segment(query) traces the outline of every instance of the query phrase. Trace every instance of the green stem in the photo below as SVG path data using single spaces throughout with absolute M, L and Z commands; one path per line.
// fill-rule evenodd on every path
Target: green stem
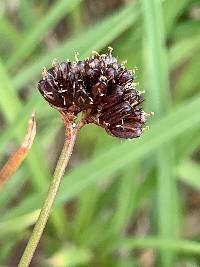
M 67 132 L 67 137 L 64 144 L 62 151 L 56 166 L 52 182 L 51 182 L 47 196 L 44 203 L 37 221 L 34 228 L 31 236 L 26 247 L 19 263 L 18 267 L 28 267 L 39 242 L 45 227 L 53 205 L 61 182 L 61 179 L 63 176 L 67 165 L 71 156 L 76 139 L 78 132 L 82 125 L 79 123 L 74 129 L 71 123 L 67 128 L 66 126 Z

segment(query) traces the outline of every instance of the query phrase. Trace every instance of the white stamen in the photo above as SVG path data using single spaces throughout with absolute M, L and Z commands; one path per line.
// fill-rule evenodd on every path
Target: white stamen
M 144 115 L 147 116 L 154 116 L 154 112 L 150 112 L 148 113 L 144 112 Z
M 93 49 L 92 54 L 99 56 L 101 55 L 96 51 L 95 52 Z
M 52 62 L 52 67 L 55 67 L 59 65 L 59 63 L 57 59 L 55 57 Z
M 126 61 L 125 59 L 123 62 L 122 60 L 122 65 L 124 65 L 128 63 L 127 59 Z
M 47 69 L 44 67 L 42 70 L 42 77 L 44 81 L 48 75 Z
M 144 89 L 143 91 L 139 91 L 137 92 L 141 95 L 146 93 Z
M 110 46 L 108 46 L 108 48 L 110 56 L 112 56 L 112 54 L 113 48 Z
M 75 52 L 75 60 L 78 61 L 79 61 L 79 57 L 78 59 L 79 53 L 77 52 Z
M 142 127 L 142 132 L 143 132 L 147 130 L 147 132 L 150 128 L 151 127 L 147 126 L 143 128 Z
M 101 81 L 107 81 L 107 78 L 105 76 L 101 75 L 99 79 Z

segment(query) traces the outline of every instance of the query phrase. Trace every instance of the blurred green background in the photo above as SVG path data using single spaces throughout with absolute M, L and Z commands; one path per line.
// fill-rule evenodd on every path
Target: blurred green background
M 119 61 L 128 60 L 128 68 L 138 67 L 137 78 L 141 90 L 145 90 L 145 111 L 155 111 L 155 117 L 149 119 L 150 130 L 140 138 L 130 141 L 123 141 L 107 135 L 102 128 L 91 125 L 85 126 L 81 131 L 66 174 L 63 180 L 55 206 L 31 265 L 33 267 L 65 267 L 70 266 L 115 267 L 154 267 L 200 267 L 200 168 L 199 164 L 200 156 L 200 6 L 200 0 L 129 0 L 43 0 L 1 0 L 0 7 L 0 157 L 1 166 L 17 148 L 26 133 L 27 122 L 32 110 L 36 112 L 37 134 L 31 151 L 22 165 L 0 193 L 0 267 L 16 266 L 19 260 L 36 220 L 64 140 L 64 129 L 58 113 L 46 104 L 36 88 L 43 66 L 50 67 L 53 59 L 63 61 L 67 59 L 74 60 L 74 52 L 79 51 L 81 60 L 93 51 L 106 52 L 108 46 L 112 46 Z

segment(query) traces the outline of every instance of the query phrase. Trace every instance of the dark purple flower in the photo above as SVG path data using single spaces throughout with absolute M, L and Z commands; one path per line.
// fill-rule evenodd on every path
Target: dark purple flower
M 144 112 L 140 106 L 143 100 L 140 92 L 136 90 L 134 80 L 134 71 L 127 70 L 123 64 L 118 63 L 117 59 L 113 57 L 110 50 L 110 54 L 101 54 L 95 53 L 90 57 L 82 61 L 68 62 L 58 63 L 48 70 L 43 70 L 43 79 L 39 81 L 38 88 L 42 95 L 53 107 L 57 108 L 60 112 L 66 116 L 74 119 L 80 111 L 85 114 L 85 123 L 94 123 L 104 128 L 111 135 L 121 138 L 130 139 L 138 137 L 143 133 L 143 126 L 146 122 L 146 118 L 148 114 Z

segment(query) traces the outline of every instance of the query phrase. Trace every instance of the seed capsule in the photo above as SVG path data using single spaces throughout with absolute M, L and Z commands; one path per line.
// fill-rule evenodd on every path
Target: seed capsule
M 129 103 L 129 102 L 125 101 L 127 102 L 123 102 L 116 105 L 102 113 L 99 118 L 100 122 L 105 123 L 103 122 L 110 124 L 114 124 L 129 116 L 131 113 L 132 109 Z
M 121 138 L 130 139 L 138 137 L 142 134 L 142 127 L 145 123 L 148 114 L 143 111 L 140 105 L 143 101 L 141 94 L 136 88 L 137 84 L 133 83 L 134 77 L 134 72 L 127 70 L 123 64 L 118 63 L 117 59 L 111 55 L 112 49 L 109 47 L 109 53 L 100 55 L 96 52 L 90 57 L 85 60 L 79 61 L 77 52 L 75 62 L 71 62 L 67 61 L 62 63 L 54 62 L 53 67 L 48 70 L 44 69 L 42 75 L 43 79 L 39 81 L 38 88 L 41 94 L 50 105 L 58 109 L 62 114 L 62 116 L 68 116 L 68 119 L 74 119 L 80 111 L 85 114 L 85 123 L 94 123 L 104 128 L 111 135 Z
M 133 122 L 128 122 L 130 123 L 125 123 L 121 125 L 117 124 L 118 125 L 113 125 L 110 127 L 106 128 L 107 132 L 112 135 L 119 138 L 128 139 L 136 138 L 140 136 L 142 132 L 141 125 L 139 123 Z

